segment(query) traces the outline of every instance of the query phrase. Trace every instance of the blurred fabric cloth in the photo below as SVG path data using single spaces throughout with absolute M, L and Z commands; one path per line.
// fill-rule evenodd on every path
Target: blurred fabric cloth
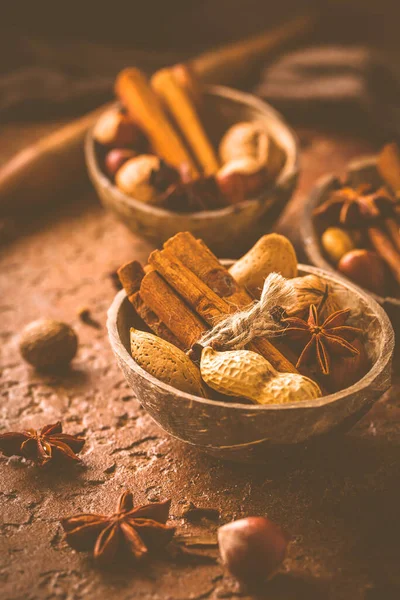
M 351 127 L 355 123 L 363 124 L 383 137 L 400 137 L 400 79 L 399 54 L 383 52 L 359 46 L 318 46 L 303 49 L 284 56 L 263 70 L 259 82 L 254 91 L 275 106 L 292 121 L 304 123 L 332 123 L 340 127 Z

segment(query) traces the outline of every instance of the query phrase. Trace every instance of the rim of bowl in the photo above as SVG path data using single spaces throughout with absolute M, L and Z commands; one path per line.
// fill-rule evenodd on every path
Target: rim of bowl
M 333 274 L 354 285 L 352 281 L 344 275 L 340 274 L 334 266 L 324 257 L 318 237 L 317 231 L 313 219 L 313 211 L 320 203 L 321 197 L 333 182 L 337 179 L 337 175 L 329 173 L 320 177 L 313 187 L 308 197 L 308 201 L 304 209 L 301 227 L 301 236 L 303 241 L 303 245 L 308 259 L 317 267 L 325 270 Z M 393 306 L 400 307 L 400 299 L 389 296 L 382 296 L 358 286 L 357 287 L 369 295 L 377 302 L 382 305 L 389 304 Z M 373 156 L 369 155 L 364 157 L 350 161 L 348 166 L 357 165 L 366 167 L 375 165 L 377 161 L 376 155 Z
M 92 134 L 94 127 L 90 128 L 86 136 L 85 145 L 85 153 L 88 169 L 103 187 L 112 192 L 115 198 L 133 208 L 155 215 L 172 217 L 184 220 L 190 219 L 199 221 L 208 220 L 212 217 L 216 218 L 223 217 L 233 213 L 237 213 L 240 209 L 260 203 L 274 190 L 278 190 L 285 187 L 288 182 L 299 174 L 299 149 L 298 138 L 294 131 L 288 124 L 280 113 L 267 103 L 253 95 L 226 86 L 212 85 L 204 85 L 204 93 L 210 96 L 222 97 L 228 99 L 257 108 L 286 131 L 287 137 L 292 148 L 287 151 L 287 160 L 274 186 L 260 193 L 259 197 L 246 200 L 235 205 L 231 205 L 220 209 L 201 211 L 190 213 L 176 213 L 157 206 L 146 204 L 135 199 L 120 191 L 117 187 L 102 171 L 99 166 L 95 150 L 95 144 Z M 110 107 L 104 112 L 115 110 L 118 105 L 117 101 Z
M 379 320 L 384 337 L 379 355 L 374 364 L 364 377 L 351 386 L 337 392 L 323 396 L 313 401 L 302 401 L 284 404 L 253 405 L 226 401 L 218 401 L 189 394 L 161 381 L 150 374 L 136 363 L 123 344 L 118 333 L 117 321 L 119 310 L 127 297 L 124 289 L 117 293 L 107 313 L 107 327 L 109 339 L 113 352 L 133 370 L 153 384 L 161 388 L 166 392 L 176 394 L 188 400 L 206 405 L 218 406 L 238 410 L 246 409 L 251 411 L 268 410 L 288 410 L 302 408 L 314 408 L 333 403 L 349 395 L 354 391 L 366 390 L 391 360 L 394 348 L 394 331 L 388 316 L 382 307 L 372 297 L 357 286 L 344 280 L 340 277 L 326 272 L 322 269 L 298 263 L 299 271 L 318 275 L 328 280 L 341 285 L 362 298 L 371 308 L 375 317 Z M 223 261 L 227 264 L 232 264 L 233 261 Z

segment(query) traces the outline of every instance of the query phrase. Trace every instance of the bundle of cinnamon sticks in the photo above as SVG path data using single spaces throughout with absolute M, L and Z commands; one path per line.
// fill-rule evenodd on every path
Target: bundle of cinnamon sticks
M 162 250 L 156 250 L 150 255 L 148 264 L 144 267 L 136 261 L 125 264 L 118 270 L 118 275 L 130 301 L 139 315 L 152 332 L 181 349 L 187 351 L 200 339 L 205 332 L 223 318 L 252 303 L 254 299 L 232 276 L 202 241 L 196 239 L 191 233 L 183 232 L 177 234 L 166 242 Z M 294 365 L 278 348 L 265 338 L 256 338 L 249 346 L 269 361 L 279 371 L 296 373 Z

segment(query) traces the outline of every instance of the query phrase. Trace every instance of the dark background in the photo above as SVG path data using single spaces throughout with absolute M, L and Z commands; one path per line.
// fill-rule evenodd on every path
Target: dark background
M 117 1 L 99 2 L 30 2 L 19 0 L 2 4 L 0 23 L 0 116 L 3 120 L 28 119 L 37 114 L 41 118 L 80 113 L 109 98 L 112 93 L 112 79 L 120 68 L 135 63 L 149 72 L 163 64 L 185 59 L 204 50 L 274 26 L 292 16 L 316 9 L 321 15 L 319 25 L 311 39 L 307 39 L 303 44 L 365 44 L 369 46 L 395 50 L 400 46 L 398 31 L 400 8 L 396 0 L 333 1 L 289 0 L 274 2 L 263 0 L 204 0 L 199 2 L 176 0 Z M 76 88 L 77 80 L 80 85 L 79 94 Z M 42 103 L 47 94 L 50 101 Z

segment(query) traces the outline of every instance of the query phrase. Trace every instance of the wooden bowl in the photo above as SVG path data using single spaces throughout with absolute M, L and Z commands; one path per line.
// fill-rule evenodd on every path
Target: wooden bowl
M 371 297 L 359 288 L 317 268 L 299 265 L 299 275 L 314 274 L 324 277 L 338 293 L 346 294 L 346 305 L 357 311 L 358 324 L 366 331 L 367 341 L 366 347 L 373 366 L 363 378 L 351 387 L 311 402 L 305 401 L 282 405 L 253 405 L 204 399 L 178 390 L 156 379 L 141 368 L 131 357 L 129 349 L 129 330 L 132 325 L 143 328 L 135 318 L 134 311 L 123 290 L 117 294 L 109 310 L 107 324 L 110 342 L 119 365 L 138 399 L 160 427 L 176 438 L 220 458 L 243 462 L 262 462 L 268 460 L 272 448 L 299 444 L 336 430 L 346 430 L 354 424 L 391 385 L 391 364 L 394 345 L 394 333 L 386 313 Z
M 322 269 L 333 272 L 347 281 L 349 281 L 349 279 L 337 271 L 329 261 L 325 254 L 321 244 L 321 232 L 316 221 L 313 217 L 314 210 L 322 203 L 326 200 L 338 181 L 337 177 L 333 175 L 326 175 L 318 180 L 310 195 L 309 200 L 304 210 L 302 220 L 301 229 L 301 233 L 305 251 L 310 262 L 314 265 Z M 375 156 L 366 156 L 350 162 L 348 168 L 348 177 L 350 185 L 358 185 L 364 183 L 370 183 L 374 185 L 379 185 L 382 181 L 379 176 L 376 168 L 377 160 Z M 396 298 L 379 296 L 368 290 L 366 290 L 387 312 L 393 324 L 397 328 L 400 324 L 400 299 Z
M 91 130 L 87 136 L 85 146 L 86 161 L 89 175 L 103 205 L 113 211 L 131 231 L 147 238 L 157 244 L 161 244 L 179 231 L 189 231 L 201 239 L 219 255 L 231 256 L 232 252 L 243 253 L 269 228 L 291 196 L 296 184 L 299 170 L 297 141 L 293 132 L 278 113 L 266 103 L 252 95 L 222 86 L 206 86 L 204 94 L 206 120 L 205 125 L 208 132 L 212 132 L 212 141 L 216 146 L 224 133 L 233 124 L 242 121 L 262 121 L 270 133 L 278 142 L 286 153 L 286 162 L 274 186 L 269 186 L 259 197 L 245 201 L 239 204 L 221 209 L 187 214 L 181 214 L 145 204 L 134 199 L 121 192 L 105 175 L 100 168 L 96 151 L 96 146 Z M 118 110 L 116 105 L 111 110 Z

